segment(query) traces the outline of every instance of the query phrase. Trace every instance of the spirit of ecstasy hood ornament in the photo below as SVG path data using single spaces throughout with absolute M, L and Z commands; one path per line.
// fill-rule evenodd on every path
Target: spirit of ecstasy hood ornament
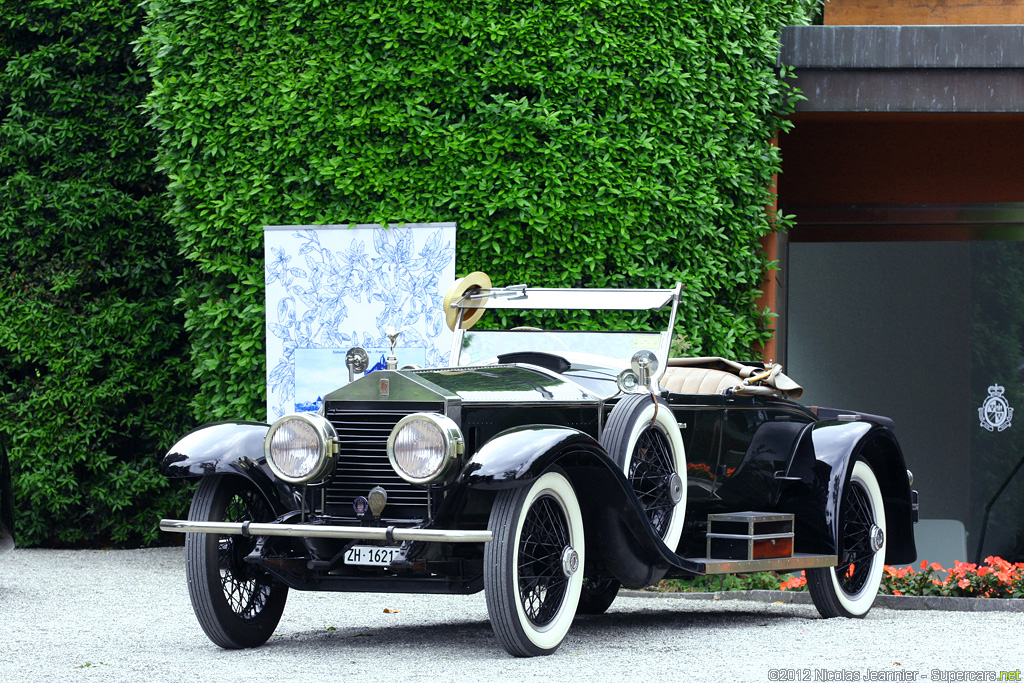
M 397 330 L 392 326 L 388 326 L 385 330 L 385 335 L 388 339 L 390 344 L 390 351 L 386 361 L 386 368 L 390 370 L 397 369 L 398 365 L 395 349 L 400 335 L 408 329 L 408 325 L 402 328 Z

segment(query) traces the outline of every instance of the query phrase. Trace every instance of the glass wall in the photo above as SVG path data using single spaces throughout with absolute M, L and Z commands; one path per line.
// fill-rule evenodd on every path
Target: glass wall
M 1024 454 L 1024 242 L 978 241 L 938 242 L 791 242 L 787 263 L 786 372 L 806 388 L 802 402 L 892 416 L 920 497 L 923 518 L 961 520 L 968 531 L 968 558 L 973 562 L 985 507 Z M 992 506 L 982 556 L 993 555 L 1024 562 L 1024 468 Z

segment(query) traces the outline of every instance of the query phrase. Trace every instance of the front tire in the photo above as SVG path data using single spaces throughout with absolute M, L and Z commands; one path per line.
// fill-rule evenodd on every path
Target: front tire
M 823 618 L 843 617 L 862 618 L 869 611 L 876 597 L 883 573 L 886 548 L 886 525 L 883 499 L 877 479 L 868 463 L 858 459 L 854 464 L 849 483 L 844 491 L 841 504 L 839 529 L 841 549 L 839 565 L 835 567 L 810 569 L 806 572 L 808 588 L 816 608 Z
M 686 505 L 686 467 L 685 452 L 679 427 L 669 406 L 663 401 L 654 399 L 650 394 L 632 394 L 621 399 L 612 409 L 600 440 L 603 447 L 622 469 L 645 511 L 652 526 L 670 551 L 675 552 L 682 534 Z
M 270 638 L 281 618 L 289 589 L 260 569 L 243 561 L 255 546 L 256 540 L 238 535 L 220 536 L 215 534 L 187 533 L 186 538 L 186 561 L 189 595 L 199 623 L 209 638 L 220 647 L 227 649 L 240 649 L 260 646 Z M 224 475 L 210 475 L 202 478 L 195 493 L 188 517 L 194 521 L 272 521 L 275 516 L 262 494 L 243 477 Z
M 494 539 L 485 545 L 484 584 L 488 614 L 497 639 L 510 655 L 521 657 L 552 654 L 562 642 L 573 620 L 580 597 L 585 559 L 584 535 L 582 514 L 572 485 L 561 470 L 551 469 L 527 486 L 499 491 L 488 522 Z

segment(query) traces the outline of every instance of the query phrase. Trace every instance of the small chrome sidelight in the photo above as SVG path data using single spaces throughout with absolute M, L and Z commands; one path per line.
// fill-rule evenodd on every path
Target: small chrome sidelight
M 629 394 L 643 390 L 637 374 L 631 369 L 627 368 L 620 373 L 617 378 L 617 386 L 620 392 Z
M 650 393 L 653 388 L 653 381 L 659 367 L 659 363 L 656 354 L 648 350 L 642 350 L 635 353 L 631 359 L 631 367 L 624 370 L 619 374 L 616 381 L 619 391 L 626 394 L 635 393 Z

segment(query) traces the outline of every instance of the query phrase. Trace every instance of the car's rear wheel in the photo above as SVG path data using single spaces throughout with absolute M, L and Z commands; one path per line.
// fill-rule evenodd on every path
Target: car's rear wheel
M 876 477 L 868 463 L 858 459 L 854 464 L 850 479 L 844 491 L 840 509 L 839 533 L 841 545 L 839 563 L 836 567 L 811 569 L 806 572 L 808 588 L 816 608 L 823 617 L 864 617 L 875 600 L 883 573 L 886 547 L 886 525 L 882 494 Z
M 214 534 L 188 533 L 186 537 L 186 559 L 188 586 L 192 605 L 201 626 L 211 640 L 219 646 L 228 649 L 255 647 L 263 644 L 270 638 L 280 620 L 286 601 L 288 588 L 257 567 L 244 561 L 255 546 L 256 539 L 239 536 L 222 536 Z M 201 478 L 190 509 L 189 519 L 195 521 L 271 521 L 275 516 L 262 494 L 242 476 L 212 475 Z
M 555 468 L 544 473 L 530 485 L 498 492 L 488 523 L 494 539 L 485 545 L 484 583 L 488 613 L 497 639 L 508 652 L 515 656 L 550 655 L 560 646 L 572 622 L 580 599 L 585 552 L 582 514 L 573 487 L 562 471 Z
M 686 504 L 686 464 L 684 448 L 679 427 L 669 405 L 648 394 L 632 394 L 623 398 L 613 407 L 601 437 L 601 444 L 622 469 L 646 513 L 653 528 L 671 551 L 675 551 L 682 533 Z
M 580 614 L 597 615 L 604 614 L 614 601 L 621 585 L 619 581 L 613 578 L 596 580 L 585 577 L 583 583 L 577 610 Z

